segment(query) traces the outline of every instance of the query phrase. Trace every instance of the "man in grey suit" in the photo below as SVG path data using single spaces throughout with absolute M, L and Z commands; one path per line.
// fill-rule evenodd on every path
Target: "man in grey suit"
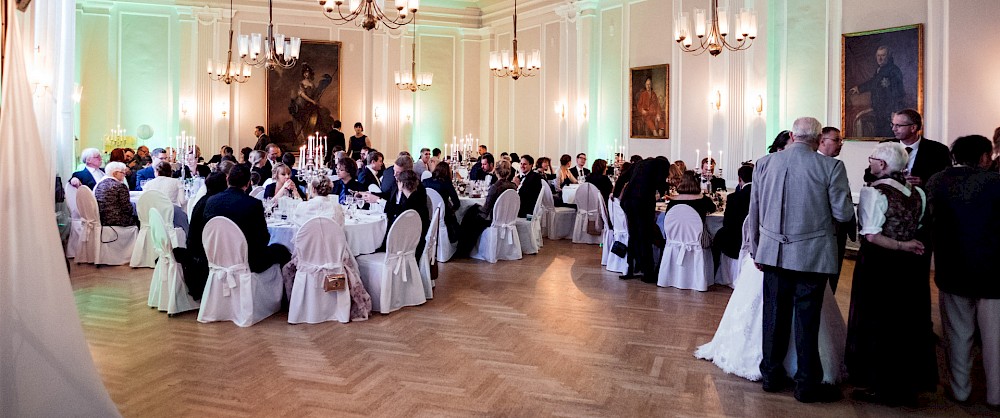
M 802 402 L 828 402 L 840 399 L 842 395 L 837 387 L 821 384 L 823 373 L 819 356 L 818 335 L 823 297 L 829 276 L 837 273 L 839 264 L 834 222 L 848 222 L 854 217 L 853 205 L 845 167 L 841 161 L 817 153 L 822 126 L 816 118 L 804 117 L 794 121 L 790 143 L 783 151 L 767 155 L 759 160 L 753 174 L 754 184 L 752 190 L 748 218 L 751 248 L 750 253 L 763 273 L 763 358 L 760 366 L 764 391 L 779 392 L 787 385 L 787 373 L 783 365 L 794 320 L 797 369 L 795 376 L 795 398 Z

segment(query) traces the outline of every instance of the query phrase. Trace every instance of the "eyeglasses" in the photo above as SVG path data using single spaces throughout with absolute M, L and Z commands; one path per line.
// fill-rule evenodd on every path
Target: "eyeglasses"
M 891 124 L 892 129 L 900 128 L 910 126 L 915 125 L 914 123 L 906 124 L 893 124 L 895 123 Z
M 868 157 L 868 159 L 870 163 L 872 162 L 879 161 L 884 163 L 886 162 L 882 159 L 877 158 L 873 157 Z

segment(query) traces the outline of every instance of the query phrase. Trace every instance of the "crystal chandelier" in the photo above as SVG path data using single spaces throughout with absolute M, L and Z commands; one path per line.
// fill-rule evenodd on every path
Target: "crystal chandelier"
M 536 75 L 541 67 L 540 58 L 540 54 L 538 50 L 533 50 L 527 55 L 522 51 L 518 51 L 516 0 L 514 0 L 513 29 L 513 51 L 507 50 L 495 51 L 491 51 L 489 64 L 492 75 L 502 78 L 510 76 L 514 81 L 521 77 L 530 77 Z
M 261 33 L 254 33 L 250 35 L 239 35 L 239 53 L 244 63 L 257 67 L 265 67 L 269 69 L 276 67 L 289 68 L 294 66 L 299 55 L 301 40 L 296 37 L 285 38 L 283 34 L 274 34 L 273 21 L 273 11 L 272 0 L 268 0 L 269 16 L 266 37 L 262 37 Z
M 733 51 L 749 49 L 757 35 L 757 21 L 756 16 L 751 10 L 744 8 L 736 15 L 735 33 L 735 43 L 729 43 L 726 38 L 729 33 L 729 17 L 725 8 L 718 7 L 718 0 L 712 0 L 709 18 L 707 23 L 704 9 L 694 9 L 694 34 L 699 40 L 699 45 L 693 47 L 690 25 L 688 12 L 680 12 L 675 23 L 675 40 L 684 52 L 694 52 L 697 56 L 707 51 L 713 56 L 719 55 L 723 48 Z M 709 28 L 706 23 L 711 24 Z
M 417 38 L 416 27 L 414 23 L 414 30 L 412 46 L 412 53 L 411 70 L 408 72 L 395 71 L 395 85 L 400 90 L 408 90 L 415 93 L 417 90 L 426 91 L 431 87 L 433 74 L 428 72 L 422 73 L 417 73 L 415 59 L 415 47 Z
M 233 37 L 234 33 L 232 29 L 233 4 L 232 0 L 230 0 L 230 7 L 229 18 L 230 24 L 228 50 L 227 60 L 224 69 L 221 63 L 215 66 L 209 61 L 207 70 L 211 79 L 215 81 L 221 81 L 227 84 L 231 84 L 233 82 L 244 83 L 250 79 L 251 73 L 251 68 L 241 63 L 237 66 L 232 61 L 233 50 L 232 52 Z
M 373 30 L 381 24 L 390 29 L 396 29 L 412 22 L 419 7 L 419 0 L 393 0 L 397 14 L 395 19 L 384 14 L 386 0 L 350 0 L 347 9 L 348 13 L 345 15 L 343 10 L 344 0 L 334 0 L 331 6 L 328 0 L 318 0 L 323 10 L 324 15 L 338 25 L 357 20 L 356 24 L 366 30 Z

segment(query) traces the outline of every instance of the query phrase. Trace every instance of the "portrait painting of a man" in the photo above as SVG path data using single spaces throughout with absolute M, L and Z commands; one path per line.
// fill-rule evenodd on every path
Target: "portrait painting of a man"
M 843 82 L 842 113 L 842 125 L 846 139 L 878 139 L 893 137 L 891 117 L 894 112 L 907 108 L 915 108 L 922 113 L 922 25 L 909 26 L 848 34 L 843 35 L 842 78 Z
M 631 69 L 631 138 L 668 138 L 669 132 L 668 126 L 669 104 L 668 65 L 656 65 L 658 66 L 640 67 Z

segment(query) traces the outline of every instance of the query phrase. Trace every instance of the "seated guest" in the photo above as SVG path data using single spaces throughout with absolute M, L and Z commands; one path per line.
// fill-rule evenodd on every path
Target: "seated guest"
M 675 163 L 670 165 L 669 170 L 667 182 L 671 191 L 676 191 L 676 189 L 680 184 L 683 177 L 684 171 L 678 164 Z
M 291 178 L 291 169 L 287 166 L 281 163 L 277 163 L 273 168 L 273 182 L 265 187 L 263 197 L 264 199 L 271 198 L 276 198 L 289 197 L 295 199 L 305 200 L 306 196 L 295 184 Z
M 395 175 L 402 171 L 408 170 L 412 170 L 414 162 L 408 151 L 401 151 L 398 156 L 394 165 L 391 170 L 389 169 L 383 171 L 381 179 L 381 193 L 380 197 L 384 199 L 394 191 L 397 190 L 396 187 Z
M 405 170 L 396 175 L 398 193 L 386 202 L 385 213 L 387 218 L 386 239 L 383 239 L 383 248 L 388 237 L 388 233 L 393 223 L 404 211 L 412 209 L 416 211 L 420 218 L 421 224 L 421 232 L 415 255 L 419 260 L 425 245 L 425 239 L 430 223 L 427 194 L 419 179 L 418 175 L 412 170 Z
M 125 164 L 127 168 L 126 177 L 124 184 L 129 187 L 130 190 L 135 190 L 136 185 L 135 182 L 135 172 L 128 168 L 129 160 L 124 148 L 115 148 L 110 153 L 108 162 L 121 162 Z
M 345 204 L 345 198 L 353 195 L 358 192 L 364 192 L 368 190 L 359 182 L 355 179 L 356 171 L 356 166 L 353 160 L 345 158 L 340 158 L 336 165 L 336 172 L 338 179 L 333 184 L 333 194 L 339 197 L 338 204 Z
M 152 159 L 150 151 L 148 147 L 144 145 L 137 147 L 136 152 L 133 158 L 134 164 L 133 170 L 136 171 L 140 170 L 144 168 L 152 163 Z
M 551 162 L 550 158 L 546 157 L 540 157 L 536 162 L 536 169 L 539 173 L 547 182 L 556 179 L 556 175 L 551 166 Z
M 142 191 L 144 183 L 156 177 L 155 165 L 162 161 L 167 161 L 167 153 L 165 149 L 157 147 L 153 149 L 151 156 L 151 162 L 147 166 L 136 173 L 136 191 Z
M 272 178 L 272 167 L 268 167 L 268 162 L 264 157 L 264 152 L 257 150 L 259 151 L 252 151 L 249 156 L 250 168 L 252 173 L 256 173 L 260 176 L 259 183 L 254 183 L 253 186 L 261 186 L 266 178 Z
M 561 188 L 571 184 L 578 184 L 578 178 L 570 169 L 570 163 L 572 159 L 570 155 L 565 154 L 560 157 L 560 166 L 558 174 L 558 187 Z
M 139 170 L 138 169 L 137 163 L 135 159 L 135 151 L 131 148 L 124 148 L 124 161 L 132 174 Z
M 120 162 L 113 162 L 106 165 L 107 175 L 97 185 L 94 192 L 98 205 L 101 226 L 138 226 L 138 221 L 134 214 L 133 207 L 130 202 L 128 188 L 124 183 L 127 166 Z
M 686 163 L 682 160 L 677 160 L 672 164 L 675 165 L 680 169 L 681 173 L 686 172 L 687 170 Z M 634 164 L 635 161 L 630 161 Z
M 791 136 L 791 131 L 785 130 L 779 133 L 776 137 L 772 143 L 768 148 L 768 153 L 773 153 L 781 151 L 787 146 Z
M 198 163 L 199 159 L 196 153 L 189 153 L 184 156 L 184 164 L 177 170 L 172 172 L 172 176 L 175 178 L 180 178 L 184 179 L 196 177 L 205 178 L 211 171 L 207 165 Z
M 431 156 L 428 163 L 428 170 L 433 172 L 437 164 L 442 161 L 442 151 L 438 148 L 434 148 L 431 152 Z
M 299 178 L 299 174 L 295 164 L 296 158 L 294 154 L 290 153 L 283 153 L 280 159 L 281 163 L 291 168 L 291 178 L 292 180 L 300 190 L 303 193 L 307 193 L 307 185 L 305 181 Z
M 587 159 L 586 153 L 579 153 L 576 158 L 576 165 L 569 170 L 575 179 L 587 178 L 585 177 L 591 173 L 585 166 Z
M 186 240 L 186 247 L 178 247 L 173 250 L 176 259 L 180 262 L 188 292 L 196 300 L 200 300 L 208 277 L 209 268 L 202 239 L 202 235 L 207 219 L 204 215 L 206 204 L 209 198 L 223 191 L 227 188 L 226 174 L 221 171 L 216 171 L 209 174 L 205 181 L 206 193 L 195 205 L 192 210 L 190 224 Z M 234 165 L 230 164 L 230 170 Z
M 228 176 L 233 167 L 239 164 L 234 161 L 229 160 L 224 157 L 223 161 L 216 165 L 213 172 L 220 172 Z
M 717 211 L 716 206 L 710 198 L 702 193 L 699 175 L 690 170 L 685 172 L 677 189 L 678 195 L 671 198 L 667 206 L 667 212 L 674 207 L 678 205 L 687 205 L 692 207 L 700 216 L 703 221 L 708 214 Z
M 480 180 L 485 181 L 489 184 L 492 184 L 497 181 L 498 177 L 497 173 L 495 173 L 495 160 L 492 154 L 487 153 L 480 157 L 480 168 L 479 172 L 482 177 Z M 509 170 L 506 175 L 508 177 L 512 174 Z M 510 178 L 505 178 L 505 180 L 510 181 Z
M 510 166 L 505 162 L 501 162 L 495 169 L 498 179 L 490 186 L 484 206 L 473 205 L 467 212 L 461 224 L 461 235 L 455 257 L 468 257 L 483 231 L 491 225 L 493 208 L 502 193 L 507 190 L 517 189 L 515 185 L 506 179 L 511 171 Z
M 601 159 L 597 159 L 592 166 L 592 172 L 586 178 L 586 182 L 591 183 L 600 191 L 604 202 L 606 203 L 613 189 L 613 185 L 610 179 L 607 175 L 607 164 L 605 160 Z
M 455 212 L 461 205 L 457 192 L 452 181 L 450 165 L 448 162 L 442 161 L 437 163 L 433 171 L 431 177 L 422 181 L 425 188 L 433 189 L 439 193 L 444 201 L 444 212 L 442 216 L 448 232 L 449 238 L 451 242 L 457 242 L 458 238 L 458 224 Z
M 534 163 L 534 159 L 530 155 L 526 154 L 520 157 L 520 168 L 524 175 L 523 179 L 519 180 L 518 192 L 520 200 L 520 206 L 518 216 L 522 218 L 526 218 L 528 214 L 533 214 L 543 182 L 540 174 L 531 169 Z
M 146 182 L 144 187 L 144 191 L 156 190 L 164 194 L 171 202 L 174 206 L 181 206 L 186 204 L 186 197 L 185 192 L 180 180 L 171 177 L 172 173 L 170 162 L 165 161 L 159 161 L 155 166 L 155 178 Z
M 703 158 L 701 163 L 702 171 L 702 178 L 710 179 L 711 187 L 711 192 L 722 191 L 726 191 L 727 189 L 725 179 L 721 177 L 716 177 L 715 174 L 716 163 L 714 158 Z
M 424 171 L 428 171 L 430 163 L 431 153 L 430 149 L 425 147 L 420 150 L 420 154 L 414 163 L 414 173 L 415 171 L 420 177 Z
M 250 186 L 250 172 L 245 167 L 239 166 L 233 168 L 227 180 L 230 188 L 207 199 L 204 216 L 207 221 L 217 216 L 223 216 L 231 220 L 239 227 L 247 242 L 249 266 L 252 272 L 261 273 L 275 264 L 285 264 L 290 260 L 291 255 L 287 248 L 279 244 L 268 245 L 270 235 L 267 229 L 262 200 L 247 196 L 247 190 Z
M 315 217 L 326 217 L 343 226 L 345 217 L 343 208 L 339 203 L 336 194 L 332 194 L 334 190 L 334 184 L 327 176 L 321 176 L 312 182 L 314 194 L 312 198 L 296 207 L 292 218 L 293 222 L 301 227 L 309 220 Z M 353 161 L 346 160 L 347 166 L 353 166 Z
M 631 178 L 633 170 L 634 164 L 628 162 L 624 162 L 621 167 L 621 170 L 612 190 L 612 196 L 618 199 L 621 199 L 622 192 L 627 184 Z
M 253 167 L 250 161 L 250 155 L 254 150 L 249 147 L 243 147 L 241 150 L 242 159 L 241 164 L 249 168 Z
M 278 145 L 273 143 L 269 143 L 265 148 L 266 165 L 265 166 L 269 169 L 273 169 L 273 166 L 281 162 L 282 150 Z
M 752 177 L 754 164 L 744 164 L 738 170 L 738 181 L 739 187 L 737 191 L 727 196 L 726 203 L 726 209 L 723 219 L 723 226 L 716 234 L 713 240 L 713 249 L 716 254 L 722 253 L 735 260 L 739 260 L 739 255 L 743 240 L 742 227 L 749 210 Z
M 222 157 L 226 155 L 233 155 L 233 149 L 227 145 L 223 145 L 220 149 L 220 153 L 212 156 L 208 162 L 208 164 L 216 164 L 222 161 Z
M 73 173 L 69 181 L 71 186 L 78 187 L 81 185 L 85 185 L 92 190 L 94 190 L 98 182 L 103 179 L 106 175 L 100 167 L 103 161 L 99 150 L 95 148 L 86 148 L 81 153 L 81 162 L 86 166 L 82 169 Z
M 367 191 L 372 183 L 381 190 L 381 184 L 380 173 L 383 168 L 383 155 L 379 152 L 376 151 L 367 153 L 365 166 L 358 172 L 357 181 L 362 185 L 363 189 Z

